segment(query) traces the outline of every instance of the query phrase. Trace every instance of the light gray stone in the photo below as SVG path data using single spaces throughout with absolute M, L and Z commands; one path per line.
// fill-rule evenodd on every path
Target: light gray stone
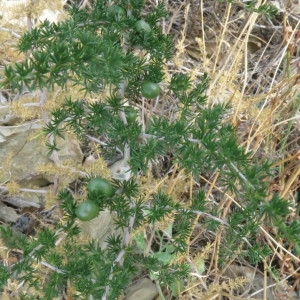
M 124 300 L 152 300 L 158 295 L 158 291 L 156 285 L 148 278 L 142 278 L 128 288 L 127 293 L 127 294 Z
M 10 207 L 3 205 L 0 202 L 0 220 L 4 222 L 5 223 L 15 223 L 19 217 L 19 216 L 16 212 L 12 207 Z
M 16 123 L 21 121 L 21 119 L 13 114 L 11 112 L 9 108 L 10 107 L 4 107 L 8 105 L 1 105 L 0 112 L 0 125 L 11 126 L 16 124 Z M 1 94 L 0 93 L 0 98 L 1 98 Z M 1 104 L 3 104 L 2 102 Z M 1 99 L 0 100 L 1 102 Z
M 33 121 L 15 126 L 0 126 L 0 161 L 5 161 L 8 154 L 12 154 L 12 159 L 8 170 L 1 170 L 7 173 L 5 180 L 23 182 L 28 184 L 42 186 L 46 184 L 51 178 L 38 173 L 36 167 L 52 162 L 48 155 L 49 149 L 43 144 L 39 138 L 29 139 L 30 136 L 38 129 L 42 129 L 44 126 L 36 121 Z M 60 151 L 58 151 L 58 156 L 61 161 L 68 159 L 69 160 L 74 160 L 76 164 L 81 163 L 83 156 L 78 142 L 74 139 L 68 138 L 66 135 L 65 140 L 60 140 L 58 144 Z
M 106 242 L 107 238 L 113 234 L 123 236 L 124 232 L 119 228 L 117 229 L 113 219 L 113 213 L 107 210 L 101 211 L 97 217 L 87 222 L 85 221 L 78 221 L 79 227 L 82 229 L 80 234 L 82 239 L 92 239 L 97 241 L 102 249 L 106 249 L 105 248 L 107 244 Z

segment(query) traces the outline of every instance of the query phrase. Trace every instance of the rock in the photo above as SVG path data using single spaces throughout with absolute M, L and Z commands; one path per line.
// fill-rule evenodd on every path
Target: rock
M 127 294 L 124 300 L 152 300 L 158 295 L 158 291 L 156 285 L 148 278 L 144 278 L 139 280 L 127 289 Z
M 0 220 L 4 222 L 5 223 L 14 223 L 18 220 L 19 216 L 13 208 L 11 207 L 6 206 L 0 203 Z
M 0 3 L 0 17 L 3 21 L 14 25 L 25 26 L 27 20 L 26 15 L 27 9 L 21 8 L 25 6 L 23 5 L 29 6 L 31 2 L 27 0 L 2 0 Z M 39 23 L 47 19 L 51 22 L 57 22 L 62 19 L 66 17 L 66 13 L 63 11 L 63 7 L 64 1 L 53 1 L 51 2 L 39 3 L 31 8 L 32 14 L 35 22 Z M 18 10 L 15 8 L 19 8 Z
M 0 160 L 4 163 L 10 154 L 12 156 L 11 161 L 8 161 L 7 166 L 8 164 L 7 170 L 2 170 L 2 179 L 6 181 L 7 180 L 21 182 L 23 186 L 28 184 L 40 186 L 44 186 L 51 180 L 51 176 L 47 177 L 36 171 L 37 166 L 45 165 L 51 161 L 48 155 L 48 149 L 42 142 L 40 138 L 33 138 L 29 139 L 29 137 L 33 135 L 36 130 L 41 130 L 44 126 L 36 121 L 33 121 L 15 126 L 0 126 Z M 60 140 L 58 144 L 60 151 L 58 151 L 58 156 L 61 161 L 68 159 L 73 161 L 74 165 L 81 164 L 83 156 L 79 144 L 76 140 L 66 136 L 64 140 Z
M 5 196 L 1 198 L 2 202 L 4 202 L 10 205 L 12 205 L 19 208 L 32 208 L 39 209 L 41 206 L 41 204 L 33 201 L 32 200 L 34 196 L 37 196 L 34 193 L 33 197 L 28 198 L 30 199 L 26 199 L 22 197 L 18 196 Z
M 111 215 L 109 211 L 103 211 L 99 213 L 98 217 L 95 218 L 87 222 L 88 221 L 79 221 L 79 226 L 81 229 L 81 235 L 84 237 L 92 239 L 99 241 L 101 241 L 108 231 L 109 231 L 109 227 L 112 226 L 112 219 Z
M 0 106 L 1 104 L 0 111 L 0 125 L 4 125 L 8 126 L 11 125 L 15 125 L 16 123 L 21 121 L 21 119 L 13 114 L 11 111 L 11 109 L 9 107 L 9 103 L 7 99 L 3 96 L 1 92 L 0 93 Z
M 130 167 L 127 161 L 124 158 L 120 160 L 111 165 L 109 168 L 111 172 L 113 178 L 120 181 L 126 181 L 130 179 L 131 175 Z
M 0 296 L 0 300 L 9 300 L 13 299 L 10 297 L 8 297 L 10 296 L 5 293 L 1 293 Z
M 116 227 L 113 220 L 111 211 L 106 210 L 105 211 L 101 211 L 98 216 L 90 221 L 86 222 L 87 221 L 79 221 L 79 227 L 81 228 L 80 237 L 83 239 L 92 239 L 98 241 L 99 244 L 102 249 L 104 249 L 106 245 L 106 241 L 107 237 L 113 234 L 117 235 L 119 234 L 123 237 L 123 233 L 121 229 L 116 229 Z

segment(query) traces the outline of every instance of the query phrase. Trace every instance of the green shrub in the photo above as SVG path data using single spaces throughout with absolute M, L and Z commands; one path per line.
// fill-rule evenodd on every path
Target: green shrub
M 234 129 L 226 119 L 227 107 L 223 105 L 210 106 L 206 104 L 206 92 L 210 79 L 204 74 L 199 82 L 192 82 L 186 74 L 174 73 L 169 83 L 165 83 L 164 70 L 173 53 L 172 38 L 163 34 L 158 23 L 167 13 L 161 3 L 147 15 L 142 15 L 144 4 L 143 0 L 115 1 L 118 8 L 110 9 L 108 0 L 97 0 L 91 9 L 83 10 L 73 7 L 70 11 L 70 19 L 56 24 L 51 24 L 47 21 L 22 36 L 18 47 L 21 52 L 29 54 L 25 61 L 5 66 L 3 85 L 12 91 L 37 90 L 45 91 L 61 87 L 67 90 L 80 87 L 87 95 L 93 94 L 100 95 L 97 101 L 93 103 L 80 99 L 66 98 L 63 104 L 52 112 L 52 118 L 45 128 L 45 133 L 54 137 L 54 141 L 48 144 L 50 152 L 57 151 L 57 139 L 62 138 L 67 130 L 71 130 L 84 142 L 88 137 L 106 136 L 106 141 L 101 154 L 108 159 L 115 155 L 116 151 L 121 151 L 130 168 L 130 178 L 124 181 L 114 180 L 115 192 L 109 197 L 104 197 L 100 190 L 89 193 L 88 200 L 96 203 L 100 210 L 108 209 L 116 214 L 115 224 L 123 229 L 124 235 L 111 235 L 107 240 L 108 246 L 103 250 L 94 240 L 84 244 L 78 243 L 76 238 L 80 230 L 76 222 L 76 209 L 79 204 L 67 188 L 59 192 L 58 199 L 65 218 L 52 230 L 48 229 L 38 232 L 34 240 L 21 236 L 17 240 L 9 227 L 1 226 L 1 236 L 9 248 L 23 250 L 22 259 L 11 266 L 1 266 L 0 285 L 4 286 L 10 277 L 20 281 L 24 280 L 41 292 L 44 299 L 51 299 L 58 296 L 69 282 L 74 286 L 79 299 L 116 299 L 141 269 L 160 285 L 171 289 L 175 293 L 174 282 L 184 283 L 192 267 L 186 262 L 175 261 L 176 256 L 187 253 L 196 215 L 204 229 L 213 234 L 222 232 L 219 254 L 220 265 L 234 257 L 246 258 L 255 264 L 270 255 L 270 249 L 257 238 L 260 226 L 264 224 L 276 228 L 279 236 L 288 236 L 289 242 L 299 248 L 297 237 L 299 224 L 287 227 L 284 219 L 288 212 L 288 202 L 276 195 L 269 195 L 267 187 L 272 171 L 268 162 L 253 163 L 250 154 L 238 145 Z M 228 193 L 235 199 L 227 219 L 223 220 L 218 205 L 208 202 L 204 190 L 195 185 L 193 197 L 187 201 L 176 199 L 163 190 L 153 192 L 148 199 L 144 200 L 139 180 L 159 158 L 171 154 L 174 164 L 186 174 L 192 174 L 193 182 L 198 183 L 201 175 L 220 174 L 216 182 L 224 188 L 220 192 L 221 197 Z M 143 82 L 161 83 L 160 101 L 176 98 L 175 119 L 163 114 L 153 117 L 142 126 L 136 115 L 127 120 L 126 115 L 142 98 L 140 89 Z M 159 246 L 150 250 L 146 239 L 141 233 L 133 237 L 129 234 L 140 226 L 152 228 Z M 47 262 L 49 269 L 46 275 L 33 268 L 36 261 Z M 58 250 L 55 244 L 57 238 L 62 232 L 68 236 Z M 142 30 L 135 24 L 143 19 L 152 29 Z M 154 228 L 161 221 L 169 222 L 165 231 Z M 103 96 L 103 90 L 109 90 L 109 95 Z

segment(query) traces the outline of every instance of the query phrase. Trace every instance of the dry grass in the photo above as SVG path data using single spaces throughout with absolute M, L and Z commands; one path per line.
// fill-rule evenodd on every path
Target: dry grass
M 277 170 L 276 177 L 270 179 L 270 192 L 277 192 L 290 201 L 293 207 L 297 207 L 296 193 L 300 186 L 300 172 L 299 129 L 300 88 L 299 79 L 300 61 L 299 57 L 300 17 L 288 13 L 287 6 L 282 6 L 278 16 L 268 19 L 255 13 L 247 13 L 236 5 L 214 1 L 169 1 L 169 9 L 172 13 L 172 18 L 163 23 L 165 32 L 173 34 L 176 38 L 176 48 L 175 59 L 169 65 L 167 79 L 175 72 L 185 72 L 196 79 L 206 72 L 211 79 L 210 87 L 207 93 L 209 104 L 226 103 L 231 109 L 229 118 L 236 129 L 240 143 L 252 154 L 254 160 L 259 163 L 260 159 L 265 158 L 275 161 L 274 166 Z M 206 264 L 205 277 L 201 273 L 195 274 L 185 290 L 183 299 L 239 299 L 251 297 L 269 299 L 295 299 L 293 292 L 299 288 L 300 259 L 291 252 L 292 245 L 286 246 L 281 240 L 277 240 L 271 229 L 261 227 L 260 238 L 273 249 L 272 259 L 264 264 L 265 272 L 260 268 L 253 268 L 245 262 L 238 261 L 237 257 L 242 250 L 238 249 L 224 268 L 219 269 L 218 256 L 221 241 L 222 231 L 213 237 L 199 226 L 199 217 L 196 217 L 194 230 L 190 239 L 190 252 L 186 255 L 191 262 L 196 257 L 202 257 Z M 225 193 L 224 199 L 217 199 L 223 187 L 216 184 L 219 174 L 210 174 L 210 178 L 202 178 L 206 188 L 206 199 L 217 204 L 221 219 L 226 220 L 232 204 L 239 205 L 232 196 Z M 233 291 L 245 278 L 257 287 L 257 280 L 262 283 L 256 291 L 244 289 L 241 298 L 225 291 Z M 197 183 L 186 180 L 187 195 L 191 197 Z M 168 103 L 168 107 L 161 107 L 165 114 L 169 114 L 170 119 L 174 118 L 172 110 L 172 103 Z M 278 269 L 277 283 L 271 280 L 271 270 L 275 264 Z M 300 218 L 296 209 L 290 212 L 289 221 Z M 228 283 L 233 278 L 228 272 L 232 267 L 236 268 L 235 272 L 238 277 Z M 165 183 L 173 188 L 176 177 Z M 247 266 L 253 270 L 246 276 L 243 271 Z M 211 245 L 209 253 L 205 245 Z M 270 289 L 273 284 L 277 289 Z

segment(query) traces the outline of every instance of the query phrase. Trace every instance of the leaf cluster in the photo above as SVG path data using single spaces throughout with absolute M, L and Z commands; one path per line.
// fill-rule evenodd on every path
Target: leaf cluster
M 135 23 L 143 17 L 141 10 L 143 6 L 143 1 L 130 1 L 125 3 L 121 1 L 120 5 L 125 10 L 128 6 L 127 14 L 121 18 L 109 14 L 109 0 L 97 1 L 90 11 L 81 10 L 75 6 L 70 9 L 70 19 L 57 23 L 50 23 L 47 19 L 39 26 L 26 33 L 21 37 L 18 47 L 20 52 L 25 53 L 28 57 L 25 61 L 6 66 L 4 71 L 5 79 L 2 83 L 4 87 L 19 91 L 41 89 L 45 88 L 52 89 L 57 86 L 65 88 L 71 84 L 81 86 L 87 93 L 100 91 L 107 85 L 113 85 L 118 87 L 121 82 L 126 80 L 129 84 L 128 89 L 133 91 L 137 88 L 134 83 L 138 80 L 154 80 L 158 83 L 164 77 L 160 65 L 172 56 L 172 43 L 170 37 L 163 34 L 157 25 L 157 21 L 167 13 L 160 3 L 146 18 L 151 27 L 151 31 L 146 34 L 139 34 L 135 28 Z M 148 63 L 145 58 L 134 55 L 134 51 L 140 48 L 145 49 L 151 57 Z

